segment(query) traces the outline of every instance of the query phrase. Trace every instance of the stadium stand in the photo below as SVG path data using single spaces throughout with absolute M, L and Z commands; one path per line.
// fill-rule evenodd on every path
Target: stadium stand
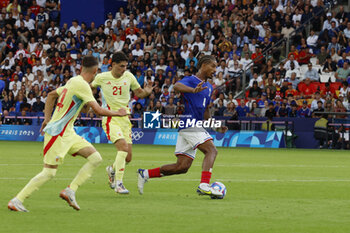
M 2 119 L 1 124 L 40 124 L 39 117 L 43 115 L 42 107 L 46 100 L 47 93 L 63 85 L 72 77 L 80 73 L 81 62 L 84 55 L 91 54 L 100 60 L 100 72 L 108 71 L 111 67 L 111 55 L 117 51 L 122 51 L 128 55 L 129 61 L 128 69 L 133 73 L 140 84 L 149 83 L 156 86 L 152 95 L 143 101 L 133 96 L 129 106 L 133 111 L 133 118 L 141 118 L 143 111 L 172 110 L 175 104 L 175 113 L 183 113 L 183 105 L 181 96 L 173 91 L 173 84 L 185 75 L 195 74 L 197 61 L 204 54 L 211 54 L 217 58 L 218 65 L 216 75 L 210 80 L 216 91 L 212 94 L 211 112 L 214 116 L 231 119 L 235 116 L 244 116 L 265 117 L 270 102 L 275 108 L 273 117 L 317 117 L 312 112 L 316 110 L 318 101 L 323 102 L 320 111 L 330 104 L 332 111 L 350 111 L 350 70 L 349 66 L 350 46 L 350 15 L 341 5 L 334 9 L 336 1 L 278 1 L 243 0 L 231 1 L 153 1 L 147 0 L 129 1 L 126 9 L 122 8 L 117 12 L 109 12 L 103 25 L 87 24 L 78 20 L 60 23 L 60 0 L 37 1 L 13 0 L 0 0 L 0 92 Z M 99 125 L 92 121 L 96 116 L 91 111 L 75 125 Z M 35 120 L 15 120 L 20 116 L 31 117 Z M 242 107 L 247 106 L 249 110 L 241 112 Z M 294 115 L 293 107 L 300 110 Z M 310 114 L 305 114 L 305 108 L 309 109 Z M 94 96 L 99 99 L 99 91 Z

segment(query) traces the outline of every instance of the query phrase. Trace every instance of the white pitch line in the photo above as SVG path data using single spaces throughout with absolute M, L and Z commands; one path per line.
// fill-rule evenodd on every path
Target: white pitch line
M 269 183 L 278 182 L 282 183 L 295 182 L 301 182 L 299 183 L 308 182 L 350 182 L 350 179 L 345 179 L 325 180 L 327 179 L 321 180 L 314 179 L 308 180 L 300 180 L 296 179 L 290 180 L 267 179 L 256 180 L 250 179 L 252 180 L 244 180 L 234 179 L 236 180 L 228 179 L 218 179 L 217 181 L 227 182 L 238 183 Z M 155 179 L 151 181 L 154 182 L 180 182 L 178 181 L 185 182 L 194 182 L 199 180 L 197 179 L 177 179 L 171 178 L 169 179 Z M 0 177 L 0 180 L 28 180 L 31 178 L 25 177 Z M 71 180 L 74 178 L 54 178 L 54 180 Z M 131 179 L 129 178 L 124 180 L 129 181 L 134 181 L 138 179 Z
M 282 168 L 346 168 L 350 167 L 350 166 L 338 165 L 311 165 L 283 164 L 215 164 L 214 167 L 261 167 Z M 135 166 L 143 166 L 146 164 L 161 164 L 172 163 L 175 161 L 139 161 L 129 164 Z M 42 163 L 32 164 L 19 164 L 13 163 L 15 164 L 0 164 L 0 166 L 43 166 L 43 164 Z M 71 164 L 67 163 L 60 166 L 65 166 L 72 167 L 81 166 L 78 164 Z M 203 166 L 200 164 L 194 164 L 191 166 Z

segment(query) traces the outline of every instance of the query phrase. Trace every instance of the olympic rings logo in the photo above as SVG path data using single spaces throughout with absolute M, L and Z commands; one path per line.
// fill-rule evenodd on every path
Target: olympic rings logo
M 132 140 L 137 141 L 141 139 L 144 135 L 144 132 L 140 131 L 133 131 L 131 136 Z

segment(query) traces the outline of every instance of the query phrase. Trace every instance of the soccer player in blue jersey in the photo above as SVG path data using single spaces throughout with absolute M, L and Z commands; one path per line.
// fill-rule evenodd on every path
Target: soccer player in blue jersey
M 196 191 L 201 195 L 219 196 L 223 195 L 218 191 L 213 189 L 209 186 L 213 165 L 217 154 L 217 150 L 209 133 L 203 128 L 192 127 L 188 128 L 180 127 L 178 135 L 175 153 L 177 157 L 177 162 L 152 169 L 138 169 L 138 185 L 139 193 L 143 194 L 144 185 L 148 179 L 152 178 L 172 175 L 186 173 L 191 166 L 194 158 L 195 158 L 197 148 L 205 155 L 202 166 L 202 170 L 201 181 Z M 174 89 L 177 91 L 182 93 L 185 104 L 185 110 L 184 117 L 180 119 L 185 122 L 189 119 L 200 121 L 210 119 L 209 108 L 210 99 L 213 89 L 212 85 L 206 80 L 215 74 L 217 64 L 215 58 L 209 55 L 205 55 L 198 61 L 198 71 L 196 75 L 186 76 L 175 84 Z M 220 127 L 221 132 L 226 132 L 228 128 L 224 127 Z

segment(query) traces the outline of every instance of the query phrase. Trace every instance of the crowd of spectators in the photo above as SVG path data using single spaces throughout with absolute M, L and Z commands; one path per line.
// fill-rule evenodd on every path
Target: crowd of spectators
M 210 81 L 215 89 L 209 109 L 214 116 L 232 118 L 243 116 L 267 116 L 311 117 L 315 111 L 330 111 L 345 112 L 350 110 L 350 95 L 348 85 L 350 72 L 348 56 L 350 55 L 350 15 L 341 7 L 335 12 L 325 10 L 327 1 L 315 0 L 232 0 L 191 1 L 171 0 L 131 0 L 126 7 L 107 14 L 105 24 L 97 25 L 93 22 L 87 24 L 76 19 L 71 22 L 60 22 L 60 0 L 0 0 L 0 109 L 2 116 L 2 123 L 13 124 L 32 124 L 30 119 L 13 120 L 5 117 L 9 115 L 18 116 L 41 116 L 45 105 L 47 93 L 65 84 L 71 77 L 79 75 L 83 56 L 90 54 L 98 58 L 100 64 L 99 73 L 111 70 L 111 55 L 117 51 L 122 51 L 129 56 L 128 68 L 135 76 L 142 87 L 146 83 L 156 86 L 153 93 L 147 99 L 138 99 L 133 94 L 129 106 L 132 110 L 132 118 L 141 118 L 144 111 L 159 111 L 167 115 L 180 114 L 184 112 L 181 96 L 173 90 L 174 83 L 187 75 L 195 74 L 198 60 L 204 54 L 210 54 L 216 57 L 218 65 L 216 75 Z M 274 45 L 282 39 L 290 37 L 290 54 L 285 54 L 279 49 L 274 49 Z M 78 125 L 96 125 L 96 122 L 79 120 Z M 312 24 L 306 27 L 299 27 L 313 17 Z M 249 83 L 249 90 L 245 91 L 241 83 Z M 94 114 L 90 112 L 82 115 L 92 118 Z M 234 98 L 243 91 L 244 98 Z M 94 96 L 99 99 L 98 90 Z M 324 82 L 325 75 L 329 78 Z

